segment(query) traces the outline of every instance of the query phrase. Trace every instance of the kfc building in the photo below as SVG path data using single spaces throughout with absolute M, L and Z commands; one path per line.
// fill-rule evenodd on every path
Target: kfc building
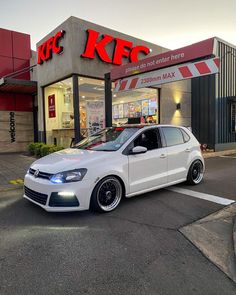
M 34 131 L 38 136 L 38 141 L 44 141 L 66 147 L 70 146 L 72 139 L 76 140 L 106 126 L 117 125 L 126 123 L 149 122 L 190 126 L 201 143 L 206 143 L 211 148 L 217 150 L 236 148 L 236 134 L 235 124 L 236 102 L 235 60 L 236 52 L 235 47 L 217 38 L 213 38 L 177 50 L 171 51 L 162 47 L 74 17 L 70 17 L 44 38 L 37 43 L 37 54 L 31 56 L 31 82 L 37 81 L 37 100 L 33 100 L 32 111 L 33 118 L 37 115 L 37 124 L 34 124 Z M 139 80 L 154 83 L 149 84 L 142 83 L 143 87 L 138 87 Z M 182 69 L 182 78 L 177 78 L 180 65 Z M 155 77 L 156 71 L 162 71 L 160 75 Z M 197 67 L 191 73 L 191 66 Z M 178 67 L 175 73 L 172 67 Z M 139 75 L 149 75 L 144 77 Z M 212 67 L 211 71 L 207 70 Z

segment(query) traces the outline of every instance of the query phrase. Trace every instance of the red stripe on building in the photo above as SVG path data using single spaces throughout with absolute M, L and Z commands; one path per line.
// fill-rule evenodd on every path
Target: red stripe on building
M 137 83 L 139 79 L 140 78 L 136 78 L 132 79 L 132 80 L 130 84 L 129 89 L 131 89 L 135 88 Z
M 124 90 L 127 84 L 128 80 L 124 80 L 123 82 L 122 80 L 119 90 L 120 91 Z
M 193 75 L 188 67 L 189 66 L 182 66 L 184 67 L 179 67 L 178 69 L 182 75 L 184 79 L 185 78 L 189 78 L 193 76 Z
M 218 69 L 220 65 L 220 63 L 219 58 L 216 58 L 213 60 L 215 64 L 217 67 Z
M 207 62 L 198 62 L 200 63 L 196 63 L 195 66 L 201 75 L 203 74 L 207 74 L 209 73 L 210 75 L 211 71 L 211 70 L 206 63 Z

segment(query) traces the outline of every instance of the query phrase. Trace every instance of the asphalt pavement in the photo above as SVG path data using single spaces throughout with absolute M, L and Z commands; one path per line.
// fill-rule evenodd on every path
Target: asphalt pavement
M 115 211 L 107 214 L 96 214 L 88 211 L 71 213 L 48 213 L 22 198 L 22 187 L 16 185 L 14 189 L 7 190 L 0 192 L 0 295 L 69 294 L 143 294 L 152 295 L 166 294 L 177 295 L 202 294 L 213 295 L 236 294 L 236 284 L 214 263 L 210 260 L 181 232 L 182 228 L 224 208 L 222 204 L 197 198 L 165 189 L 124 200 Z M 211 158 L 206 160 L 207 169 L 203 183 L 197 186 L 178 185 L 177 187 L 236 201 L 236 184 L 235 180 L 236 170 L 236 157 Z M 23 176 L 15 175 L 17 179 Z

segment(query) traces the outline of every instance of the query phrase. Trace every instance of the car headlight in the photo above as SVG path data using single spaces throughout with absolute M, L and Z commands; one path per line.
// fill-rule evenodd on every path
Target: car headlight
M 83 168 L 79 169 L 77 169 L 69 171 L 66 171 L 55 174 L 49 178 L 52 183 L 63 183 L 74 182 L 81 181 L 87 172 L 87 169 Z

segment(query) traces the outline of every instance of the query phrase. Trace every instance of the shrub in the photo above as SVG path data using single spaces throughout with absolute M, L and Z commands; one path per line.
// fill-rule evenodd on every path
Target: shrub
M 42 157 L 63 149 L 65 148 L 61 146 L 49 145 L 51 144 L 45 144 L 41 142 L 36 142 L 38 143 L 30 143 L 28 146 L 28 150 L 31 155 L 34 155 L 38 157 Z
M 45 143 L 39 142 L 35 142 L 37 143 L 30 143 L 28 146 L 28 150 L 31 155 L 38 155 L 40 154 L 40 150 L 41 146 Z
M 49 153 L 53 153 L 61 150 L 64 149 L 64 148 L 60 146 L 55 146 L 55 145 L 51 147 L 50 146 Z
M 41 156 L 41 147 L 45 145 L 46 144 L 39 142 L 41 143 L 35 143 L 35 147 L 34 154 L 36 156 Z
M 30 155 L 34 155 L 35 145 L 35 143 L 30 143 L 27 148 L 30 154 Z
M 45 144 L 41 146 L 40 151 L 40 156 L 42 157 L 47 155 L 50 154 L 50 149 L 55 145 L 47 145 Z

